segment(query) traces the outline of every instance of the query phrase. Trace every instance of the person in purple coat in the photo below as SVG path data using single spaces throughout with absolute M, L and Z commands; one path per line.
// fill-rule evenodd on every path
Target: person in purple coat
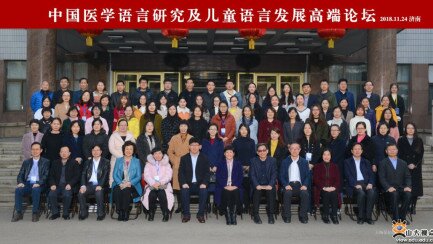
M 242 164 L 238 161 L 234 159 L 234 149 L 231 145 L 224 148 L 224 153 L 225 159 L 217 165 L 216 178 L 215 201 L 220 210 L 220 214 L 225 216 L 227 225 L 236 225 L 237 223 L 236 218 L 237 214 L 242 212 L 242 201 L 241 201 L 243 192 L 242 187 L 243 175 Z

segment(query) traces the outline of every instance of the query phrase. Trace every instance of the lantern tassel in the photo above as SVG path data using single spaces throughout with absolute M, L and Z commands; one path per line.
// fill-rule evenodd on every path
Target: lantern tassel
M 328 40 L 328 48 L 333 49 L 334 47 L 334 41 L 332 38 Z
M 249 48 L 250 50 L 254 50 L 255 48 L 255 43 L 254 39 L 250 39 L 249 42 Z
M 93 38 L 91 36 L 87 36 L 86 39 L 86 46 L 92 47 L 93 45 Z
M 177 38 L 173 38 L 172 41 L 172 48 L 178 48 L 178 39 Z

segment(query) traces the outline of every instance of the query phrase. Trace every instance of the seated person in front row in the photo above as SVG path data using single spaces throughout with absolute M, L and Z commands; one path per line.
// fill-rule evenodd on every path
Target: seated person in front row
M 100 221 L 105 218 L 104 195 L 104 191 L 107 191 L 109 174 L 110 168 L 110 161 L 102 157 L 101 158 L 102 152 L 101 146 L 95 145 L 91 149 L 92 157 L 84 162 L 83 170 L 81 176 L 81 186 L 79 191 L 78 198 L 80 205 L 80 214 L 79 219 L 82 220 L 86 219 L 88 216 L 88 210 L 86 202 L 86 198 L 90 195 L 95 195 L 97 207 L 97 220 Z
M 70 207 L 72 199 L 73 193 L 75 191 L 80 179 L 80 167 L 77 161 L 70 158 L 71 153 L 69 147 L 63 146 L 60 150 L 60 159 L 53 161 L 51 164 L 48 181 L 48 186 L 50 187 L 50 191 L 48 197 L 52 214 L 50 217 L 50 221 L 56 219 L 60 217 L 58 199 L 59 196 L 62 196 L 63 206 L 63 219 L 67 220 L 70 219 L 69 214 Z
M 370 162 L 366 159 L 362 157 L 363 149 L 361 143 L 353 143 L 351 151 L 353 156 L 345 160 L 344 165 L 345 176 L 347 183 L 346 192 L 349 197 L 356 197 L 357 201 L 358 210 L 357 223 L 362 224 L 366 222 L 371 225 L 374 224 L 372 218 L 372 214 L 375 201 L 375 176 L 372 170 Z
M 324 223 L 329 224 L 329 207 L 331 204 L 331 221 L 335 224 L 339 224 L 337 215 L 338 205 L 338 200 L 340 189 L 340 172 L 337 164 L 331 161 L 332 157 L 330 148 L 323 150 L 322 155 L 322 162 L 318 164 L 314 167 L 313 179 L 314 187 L 314 200 L 316 209 L 320 209 L 320 198 L 322 201 L 322 219 Z
M 217 164 L 216 177 L 215 202 L 218 207 L 219 207 L 221 215 L 225 215 L 227 225 L 236 225 L 237 223 L 236 218 L 237 214 L 242 212 L 242 203 L 241 201 L 243 194 L 242 184 L 243 180 L 243 171 L 242 164 L 238 161 L 234 159 L 234 155 L 235 155 L 233 146 L 229 146 L 225 147 L 224 152 L 225 159 Z
M 285 187 L 282 190 L 284 194 L 283 198 L 284 204 L 283 219 L 285 223 L 291 223 L 291 204 L 292 196 L 298 196 L 300 199 L 300 205 L 299 218 L 300 222 L 304 224 L 308 223 L 308 218 L 307 211 L 309 207 L 309 196 L 308 187 L 310 184 L 311 178 L 310 174 L 309 165 L 307 161 L 303 158 L 299 156 L 301 148 L 299 143 L 296 142 L 291 144 L 289 149 L 291 157 L 290 156 L 283 160 L 280 170 L 280 179 L 282 187 Z
M 44 189 L 48 176 L 50 163 L 49 160 L 41 157 L 42 149 L 40 142 L 34 142 L 31 146 L 31 150 L 32 158 L 24 160 L 18 175 L 17 178 L 17 186 L 15 190 L 15 208 L 16 214 L 12 217 L 12 222 L 16 222 L 23 219 L 22 206 L 23 196 L 28 195 L 32 195 L 32 221 L 35 222 L 39 221 L 39 212 L 40 196 Z
M 142 201 L 143 204 L 146 209 L 149 210 L 149 214 L 148 221 L 153 221 L 157 205 L 158 199 L 162 212 L 163 218 L 162 222 L 167 222 L 169 219 L 169 212 L 173 207 L 174 203 L 174 199 L 173 190 L 170 182 L 171 182 L 173 172 L 170 165 L 168 156 L 163 154 L 162 149 L 156 146 L 147 157 L 147 162 L 144 169 L 144 179 L 147 184 Z
M 185 223 L 190 220 L 190 194 L 199 194 L 199 209 L 197 214 L 197 218 L 200 223 L 204 223 L 205 221 L 204 214 L 206 210 L 207 192 L 207 188 L 210 176 L 210 163 L 206 156 L 200 153 L 201 146 L 199 140 L 193 137 L 189 141 L 189 153 L 181 157 L 178 177 L 181 188 L 182 204 L 182 222 Z
M 274 217 L 273 217 L 275 209 L 276 191 L 275 187 L 277 178 L 277 168 L 276 159 L 268 156 L 268 149 L 267 145 L 263 143 L 259 143 L 257 147 L 257 151 L 258 157 L 251 159 L 250 172 L 250 178 L 253 190 L 253 216 L 255 224 L 261 224 L 262 222 L 259 215 L 259 211 L 260 199 L 263 194 L 265 194 L 267 202 L 267 206 L 268 224 L 274 224 Z
M 397 159 L 398 151 L 396 144 L 388 144 L 386 149 L 386 153 L 388 157 L 381 161 L 379 165 L 379 171 L 378 169 L 380 183 L 383 188 L 388 199 L 389 208 L 393 214 L 392 218 L 394 221 L 401 220 L 406 220 L 406 225 L 411 223 L 406 219 L 406 214 L 408 209 L 411 197 L 411 175 L 406 162 L 398 158 Z M 398 207 L 401 202 L 401 208 Z
M 138 202 L 142 193 L 141 180 L 141 168 L 139 159 L 133 156 L 136 151 L 136 147 L 134 143 L 130 141 L 126 141 L 122 147 L 123 156 L 116 159 L 114 168 L 113 173 L 113 182 L 112 186 L 113 190 L 113 199 L 116 205 L 116 209 L 118 213 L 118 221 L 129 221 L 129 207 L 131 202 Z

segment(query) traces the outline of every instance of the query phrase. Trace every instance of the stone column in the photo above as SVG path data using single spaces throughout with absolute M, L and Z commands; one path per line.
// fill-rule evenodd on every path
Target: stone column
M 33 93 L 34 92 L 40 89 L 40 83 L 44 80 L 48 80 L 50 83 L 50 89 L 53 91 L 56 72 L 56 31 L 51 29 L 27 29 L 27 77 L 26 96 L 26 100 L 30 105 L 30 99 Z M 32 118 L 32 112 L 30 106 L 27 106 L 26 114 L 27 122 Z
M 389 91 L 389 85 L 394 82 L 396 82 L 397 76 L 396 44 L 397 29 L 372 29 L 368 31 L 367 51 L 368 59 L 368 80 L 374 82 L 374 88 L 376 93 L 382 96 Z

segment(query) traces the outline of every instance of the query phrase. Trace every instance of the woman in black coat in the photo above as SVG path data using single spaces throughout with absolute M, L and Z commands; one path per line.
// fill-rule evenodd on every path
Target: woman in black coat
M 399 89 L 398 84 L 394 83 L 393 82 L 390 86 L 390 92 L 388 96 L 389 98 L 390 103 L 389 105 L 395 110 L 398 120 L 398 126 L 400 135 L 403 135 L 403 123 L 404 125 L 403 119 L 405 111 L 405 105 L 403 97 L 399 95 L 398 94 Z
M 177 134 L 179 129 L 180 118 L 178 116 L 176 105 L 172 104 L 171 104 L 167 106 L 168 110 L 167 117 L 163 119 L 161 124 L 162 142 L 162 148 L 164 153 L 166 153 L 168 148 L 168 144 L 171 139 L 173 135 Z
M 318 139 L 316 139 L 315 132 L 313 129 L 313 125 L 309 122 L 306 122 L 303 127 L 303 131 L 301 139 L 298 140 L 299 145 L 300 143 L 301 149 L 300 156 L 308 161 L 310 169 L 311 171 L 315 164 L 317 164 L 321 156 L 321 152 L 320 143 Z
M 109 130 L 108 134 L 111 135 L 112 133 L 113 124 L 114 118 L 113 108 L 110 107 L 110 96 L 105 94 L 103 95 L 102 95 L 100 100 L 101 112 L 100 116 L 106 120 L 108 125 Z
M 375 153 L 375 149 L 374 144 L 371 138 L 367 135 L 366 130 L 366 123 L 362 121 L 361 121 L 356 124 L 357 135 L 353 137 L 352 138 L 349 142 L 348 147 L 347 145 L 346 157 L 351 157 L 352 154 L 351 151 L 353 144 L 358 143 L 360 143 L 363 151 L 361 157 L 362 157 L 368 160 L 372 165 L 373 172 L 377 172 L 377 166 L 374 161 Z
M 259 105 L 259 101 L 257 97 L 257 96 L 249 96 L 247 101 L 245 105 L 245 106 L 248 105 L 252 108 L 254 112 L 254 116 L 258 123 L 263 119 L 264 115 L 264 111 L 260 104 Z
M 137 139 L 136 143 L 137 149 L 137 153 L 138 157 L 140 160 L 141 167 L 141 171 L 143 172 L 145 165 L 147 161 L 147 156 L 152 153 L 150 152 L 155 148 L 161 148 L 161 142 L 157 135 L 156 137 L 155 129 L 154 125 L 152 121 L 147 121 L 145 125 L 144 126 L 143 131 Z
M 372 137 L 372 140 L 374 144 L 375 150 L 375 156 L 373 162 L 371 162 L 377 165 L 387 156 L 385 151 L 388 144 L 396 144 L 396 142 L 394 138 L 390 136 L 389 135 L 389 125 L 385 122 L 380 122 L 378 125 L 376 135 Z
M 205 138 L 208 128 L 208 123 L 203 117 L 203 108 L 198 106 L 196 106 L 193 111 L 192 115 L 188 122 L 189 124 L 189 134 L 196 138 L 201 142 L 203 138 Z
M 86 161 L 92 157 L 91 151 L 92 149 L 95 145 L 99 145 L 102 151 L 102 157 L 107 159 L 111 158 L 108 146 L 109 137 L 106 133 L 104 129 L 102 128 L 103 124 L 101 119 L 98 118 L 93 120 L 92 125 L 92 130 L 90 134 L 86 135 L 85 136 L 83 140 L 83 153 Z
M 296 107 L 290 107 L 288 111 L 289 120 L 286 122 L 284 122 L 283 127 L 284 141 L 286 145 L 289 145 L 299 140 L 301 137 L 304 123 L 303 122 L 300 118 L 298 113 L 297 112 Z
M 51 131 L 47 132 L 43 137 L 41 142 L 42 150 L 43 148 L 42 157 L 43 157 L 50 160 L 51 162 L 54 160 L 60 159 L 60 155 L 59 155 L 63 142 L 63 133 L 60 131 L 62 123 L 60 118 L 54 118 L 51 124 Z
M 82 127 L 82 124 L 79 119 L 78 121 L 74 121 L 71 123 L 69 131 L 63 139 L 63 144 L 64 146 L 68 146 L 71 153 L 70 158 L 75 160 L 76 161 L 81 165 L 81 163 L 85 161 L 84 158 L 83 149 L 84 127 Z
M 330 133 L 331 137 L 329 141 L 327 146 L 330 150 L 332 157 L 332 162 L 336 164 L 338 167 L 340 174 L 340 180 L 343 182 L 345 178 L 344 175 L 344 163 L 346 150 L 346 142 L 345 140 L 341 138 L 341 130 L 339 126 L 335 124 L 333 124 L 330 128 Z M 339 185 L 344 186 L 344 183 Z M 340 187 L 341 191 L 343 187 Z
M 407 162 L 412 178 L 412 200 L 410 210 L 414 215 L 416 211 L 415 211 L 417 200 L 419 197 L 423 196 L 422 168 L 422 164 L 424 152 L 424 148 L 422 139 L 417 135 L 417 130 L 415 124 L 411 123 L 408 123 L 405 128 L 405 135 L 398 140 L 398 156 L 402 159 Z

